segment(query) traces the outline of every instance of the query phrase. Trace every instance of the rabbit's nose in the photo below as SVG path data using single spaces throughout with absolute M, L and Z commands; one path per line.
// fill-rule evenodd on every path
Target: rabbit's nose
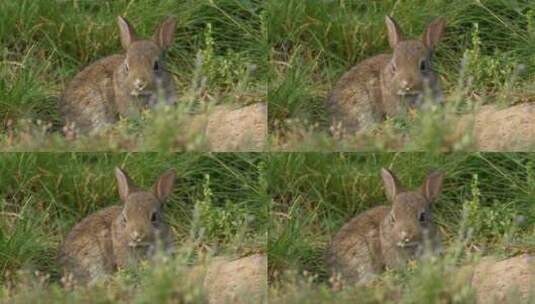
M 142 91 L 147 86 L 147 82 L 138 78 L 134 81 L 134 85 L 137 90 Z
M 401 231 L 401 237 L 403 242 L 408 243 L 410 242 L 410 239 L 407 232 L 405 231 Z
M 132 234 L 132 240 L 138 242 L 140 242 L 142 239 L 142 235 L 138 231 L 134 231 Z
M 401 88 L 406 91 L 410 91 L 409 81 L 405 80 L 402 80 L 401 83 Z

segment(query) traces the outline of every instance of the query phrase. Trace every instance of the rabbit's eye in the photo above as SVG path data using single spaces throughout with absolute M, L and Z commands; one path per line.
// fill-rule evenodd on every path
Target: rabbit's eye
M 423 71 L 427 71 L 428 67 L 427 68 L 427 64 L 425 60 L 422 60 L 420 63 L 420 70 Z
M 425 212 L 421 212 L 419 216 L 419 222 L 421 223 L 425 223 L 426 221 L 426 217 Z
M 154 70 L 159 70 L 159 65 L 157 61 L 154 63 Z

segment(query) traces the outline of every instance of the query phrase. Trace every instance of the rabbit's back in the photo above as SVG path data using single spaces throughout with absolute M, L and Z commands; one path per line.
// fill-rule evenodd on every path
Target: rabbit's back
M 117 119 L 116 111 L 114 103 L 115 94 L 114 91 L 114 74 L 116 69 L 124 60 L 124 55 L 114 55 L 106 57 L 95 62 L 88 66 L 76 75 L 74 79 L 68 85 L 61 99 L 60 109 L 66 124 L 74 123 L 79 130 L 84 131 L 94 129 L 98 129 L 108 124 L 114 123 Z
M 391 58 L 391 55 L 382 54 L 363 61 L 344 74 L 337 82 L 334 88 L 330 93 L 327 104 L 331 117 L 331 121 L 334 126 L 341 124 L 343 129 L 347 132 L 353 133 L 362 130 L 367 130 L 375 124 L 381 121 L 384 117 L 384 110 L 382 104 L 381 81 L 381 75 L 382 71 Z
M 384 262 L 381 256 L 380 233 L 380 226 L 383 219 L 390 211 L 390 207 L 386 206 L 379 206 L 362 213 L 355 217 L 341 228 L 332 241 L 327 254 L 327 262 L 333 274 L 340 274 L 344 280 L 352 282 L 365 281 L 372 278 L 373 274 L 380 272 L 384 267 Z
M 84 283 L 89 283 L 114 271 L 115 267 L 115 262 L 113 256 L 113 246 L 111 234 L 111 227 L 113 222 L 121 212 L 122 208 L 118 206 L 113 206 L 99 211 L 88 216 L 75 226 L 68 235 L 64 242 L 60 251 L 59 261 L 63 268 L 66 277 L 70 276 L 75 282 Z

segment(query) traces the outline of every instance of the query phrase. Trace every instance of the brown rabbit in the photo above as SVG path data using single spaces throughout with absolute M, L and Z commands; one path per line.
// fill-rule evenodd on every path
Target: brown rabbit
M 434 224 L 430 208 L 432 203 L 441 191 L 443 174 L 439 172 L 432 172 L 418 191 L 406 191 L 392 172 L 383 168 L 381 172 L 388 200 L 392 203 L 392 207 L 384 206 L 378 206 L 355 217 L 341 228 L 332 241 L 327 254 L 327 262 L 335 276 L 340 275 L 344 281 L 352 283 L 365 283 L 386 268 L 396 268 L 405 264 L 409 259 L 419 256 L 428 240 L 433 250 L 439 249 L 440 239 Z
M 392 18 L 387 16 L 386 21 L 388 32 L 389 44 L 393 50 L 393 54 L 382 54 L 363 61 L 344 74 L 336 84 L 328 99 L 328 108 L 331 113 L 332 123 L 335 128 L 341 127 L 344 132 L 353 133 L 363 131 L 367 131 L 376 124 L 381 122 L 387 117 L 394 117 L 403 112 L 407 107 L 418 108 L 422 106 L 427 87 L 434 101 L 441 102 L 442 94 L 438 78 L 432 68 L 431 62 L 432 54 L 442 35 L 445 25 L 445 20 L 440 18 L 431 23 L 426 30 L 421 40 L 405 40 L 400 28 Z
M 152 39 L 148 40 L 139 39 L 136 35 L 133 28 L 125 18 L 118 16 L 121 42 L 126 54 L 114 55 L 99 60 L 90 65 L 77 74 L 67 87 L 61 99 L 60 110 L 67 126 L 72 125 L 81 132 L 87 132 L 96 131 L 107 125 L 115 123 L 120 116 L 127 117 L 137 115 L 143 107 L 152 107 L 161 100 L 168 104 L 174 104 L 176 97 L 176 91 L 173 79 L 165 69 L 162 59 L 163 52 L 172 45 L 176 22 L 174 18 L 168 18 L 157 29 Z
M 60 249 L 59 260 L 64 272 L 64 279 L 76 283 L 83 284 L 87 283 L 92 284 L 115 271 L 128 265 L 133 265 L 141 259 L 151 256 L 161 242 L 163 249 L 168 248 L 171 239 L 168 232 L 168 227 L 162 216 L 162 205 L 172 192 L 175 178 L 175 170 L 169 170 L 161 175 L 151 191 L 143 191 L 136 186 L 124 171 L 117 167 L 115 172 L 120 197 L 123 202 L 123 206 L 111 206 L 86 217 L 71 230 Z

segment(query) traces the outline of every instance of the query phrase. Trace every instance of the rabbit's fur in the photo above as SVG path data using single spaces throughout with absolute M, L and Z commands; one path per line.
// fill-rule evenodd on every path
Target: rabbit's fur
M 136 186 L 124 171 L 116 167 L 116 176 L 120 196 L 123 206 L 112 206 L 99 211 L 85 218 L 73 228 L 64 241 L 59 254 L 59 261 L 64 271 L 64 279 L 76 284 L 92 284 L 112 273 L 116 270 L 136 263 L 140 260 L 151 256 L 159 246 L 165 250 L 171 245 L 171 239 L 169 233 L 169 229 L 162 216 L 162 206 L 167 198 L 172 192 L 176 173 L 171 169 L 161 175 L 151 191 L 143 191 Z
M 431 62 L 432 54 L 442 35 L 445 25 L 445 20 L 441 17 L 431 23 L 420 40 L 405 40 L 400 27 L 393 18 L 386 16 L 386 23 L 388 31 L 389 44 L 393 50 L 393 54 L 381 54 L 363 61 L 344 74 L 338 81 L 328 98 L 327 104 L 331 117 L 331 123 L 334 128 L 341 128 L 346 133 L 352 133 L 368 131 L 387 117 L 393 117 L 401 114 L 408 108 L 418 108 L 422 106 L 424 97 L 429 94 L 435 102 L 441 102 L 442 94 L 438 78 L 432 68 Z
M 397 268 L 404 265 L 407 261 L 420 255 L 427 243 L 433 251 L 439 249 L 440 239 L 432 218 L 430 207 L 432 202 L 439 194 L 442 186 L 443 174 L 439 172 L 434 172 L 429 175 L 419 190 L 411 191 L 406 191 L 392 172 L 386 169 L 382 169 L 381 173 L 388 200 L 392 203 L 392 207 L 384 206 L 379 206 L 364 212 L 354 218 L 343 226 L 333 239 L 327 252 L 327 262 L 333 274 L 350 283 L 365 283 L 387 268 Z
M 126 53 L 119 55 L 113 55 L 99 60 L 90 65 L 77 74 L 67 87 L 61 99 L 60 109 L 66 125 L 72 125 L 81 132 L 88 132 L 97 131 L 110 124 L 114 123 L 121 117 L 130 117 L 138 115 L 143 108 L 153 107 L 159 101 L 163 101 L 168 104 L 173 104 L 176 100 L 176 91 L 174 81 L 169 72 L 165 70 L 162 58 L 164 51 L 172 45 L 176 22 L 173 18 L 166 19 L 157 29 L 152 39 L 142 40 L 137 37 L 133 28 L 125 18 L 118 16 L 121 43 Z

